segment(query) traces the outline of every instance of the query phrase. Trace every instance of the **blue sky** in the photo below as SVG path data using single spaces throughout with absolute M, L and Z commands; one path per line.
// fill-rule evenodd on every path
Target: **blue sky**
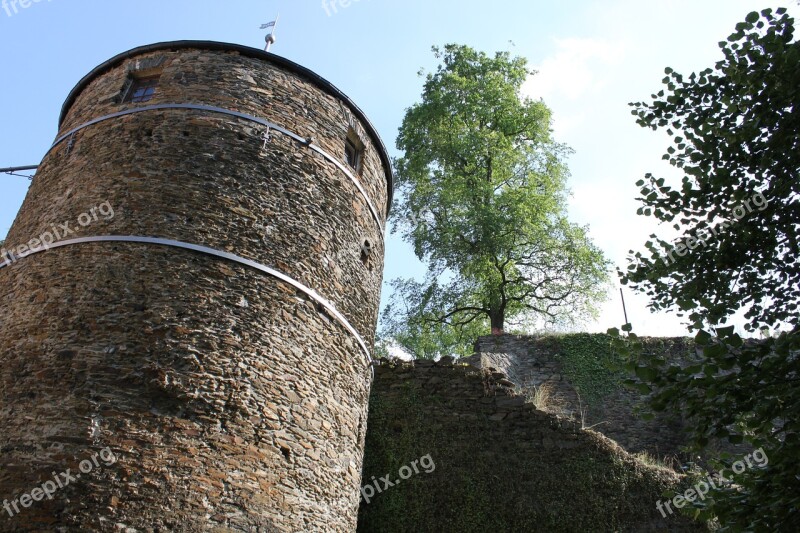
M 641 249 L 650 232 L 669 237 L 669 232 L 636 215 L 636 181 L 648 172 L 676 178 L 661 160 L 666 136 L 637 127 L 626 103 L 646 99 L 659 89 L 665 65 L 684 73 L 705 68 L 721 57 L 717 46 L 750 11 L 784 5 L 797 17 L 800 13 L 794 0 L 779 4 L 746 0 L 574 0 L 570 1 L 512 0 L 349 0 L 276 0 L 138 0 L 130 3 L 93 0 L 42 0 L 14 10 L 7 0 L 8 12 L 0 6 L 0 167 L 37 164 L 54 138 L 59 110 L 70 89 L 97 64 L 127 49 L 154 42 L 187 39 L 215 40 L 264 47 L 260 24 L 281 16 L 275 52 L 314 70 L 342 89 L 367 113 L 395 156 L 394 140 L 406 108 L 419 99 L 422 83 L 416 72 L 436 68 L 430 46 L 454 41 L 490 52 L 505 50 L 526 57 L 538 72 L 525 87 L 527 95 L 543 98 L 554 111 L 556 139 L 573 146 L 570 210 L 572 221 L 591 226 L 591 236 L 615 264 L 622 265 L 628 249 Z M 675 315 L 651 315 L 645 308 L 647 300 L 626 291 L 629 315 L 638 333 L 653 335 L 676 335 L 686 333 Z M 0 175 L 0 238 L 7 233 L 27 191 L 27 179 Z M 409 249 L 395 235 L 388 238 L 385 279 L 420 275 L 424 271 Z M 599 319 L 581 329 L 598 332 L 624 323 L 616 284 Z

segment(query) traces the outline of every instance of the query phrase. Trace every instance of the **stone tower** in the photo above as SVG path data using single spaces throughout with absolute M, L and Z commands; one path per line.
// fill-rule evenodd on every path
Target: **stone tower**
M 182 41 L 145 46 L 122 54 L 97 67 L 76 86 L 63 107 L 57 139 L 45 157 L 7 239 L 0 274 L 0 470 L 0 531 L 65 530 L 194 531 L 355 531 L 374 338 L 383 268 L 383 233 L 392 191 L 390 162 L 380 138 L 361 110 L 332 84 L 299 65 L 257 49 L 214 42 Z

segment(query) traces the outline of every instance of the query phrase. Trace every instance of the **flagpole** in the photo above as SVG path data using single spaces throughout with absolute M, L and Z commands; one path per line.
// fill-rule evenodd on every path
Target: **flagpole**
M 266 43 L 265 52 L 269 52 L 271 47 L 276 41 L 275 34 L 279 19 L 280 14 L 278 14 L 272 26 L 272 31 L 267 35 L 266 39 Z

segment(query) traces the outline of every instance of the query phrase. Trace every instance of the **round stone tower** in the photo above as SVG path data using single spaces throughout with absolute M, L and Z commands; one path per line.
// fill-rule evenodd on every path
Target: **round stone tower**
M 65 102 L 55 143 L 44 158 L 5 243 L 0 264 L 0 512 L 0 531 L 65 530 L 194 531 L 355 531 L 374 338 L 382 278 L 385 224 L 392 191 L 390 163 L 383 145 L 364 113 L 333 85 L 303 67 L 261 50 L 224 43 L 184 41 L 151 45 L 126 52 L 97 67 L 78 84 Z

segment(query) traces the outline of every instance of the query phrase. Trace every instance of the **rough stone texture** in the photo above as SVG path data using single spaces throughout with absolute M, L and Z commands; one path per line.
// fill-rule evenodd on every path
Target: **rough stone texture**
M 479 370 L 447 359 L 440 362 L 424 361 L 405 363 L 381 360 L 371 394 L 363 484 L 383 478 L 395 481 L 401 468 L 429 454 L 436 468 L 428 473 L 423 471 L 374 495 L 370 503 L 362 502 L 358 531 L 386 533 L 428 531 L 463 533 L 494 531 L 693 531 L 706 529 L 677 516 L 665 520 L 655 507 L 663 491 L 678 488 L 683 481 L 670 469 L 644 465 L 598 432 L 583 430 L 573 421 L 540 411 L 516 394 L 503 373 Z
M 621 387 L 606 396 L 598 403 L 587 402 L 585 397 L 579 399 L 576 389 L 564 372 L 560 357 L 561 348 L 557 337 L 541 337 L 505 335 L 480 337 L 476 343 L 476 355 L 465 361 L 480 368 L 494 368 L 507 374 L 519 392 L 530 387 L 538 387 L 547 384 L 552 390 L 553 405 L 579 419 L 581 407 L 585 409 L 583 423 L 612 439 L 629 452 L 646 452 L 658 457 L 682 455 L 682 447 L 688 442 L 681 421 L 668 415 L 660 415 L 652 420 L 643 420 L 636 411 L 643 405 L 643 396 L 635 391 Z M 659 348 L 673 357 L 684 357 L 689 348 L 685 338 L 657 339 L 662 342 Z
M 518 393 L 547 384 L 552 392 L 552 405 L 565 414 L 580 419 L 581 408 L 584 409 L 583 423 L 615 441 L 626 450 L 633 453 L 646 452 L 660 459 L 667 457 L 682 459 L 690 458 L 685 448 L 688 443 L 684 421 L 668 413 L 659 413 L 650 421 L 639 416 L 639 408 L 643 406 L 644 397 L 636 391 L 621 386 L 593 404 L 584 397 L 579 399 L 576 388 L 564 371 L 561 357 L 562 349 L 558 337 L 540 337 L 519 335 L 481 336 L 475 344 L 476 354 L 460 361 L 484 369 L 493 369 L 506 374 Z M 689 338 L 643 338 L 644 349 L 662 354 L 677 364 L 690 364 L 694 351 Z M 748 453 L 745 447 L 714 441 L 707 454 L 713 454 L 716 449 L 735 454 Z
M 241 265 L 189 251 L 143 244 L 99 243 L 63 247 L 25 258 L 0 271 L 0 454 L 0 499 L 14 499 L 92 455 L 108 446 L 117 458 L 12 518 L 0 509 L 0 531 L 351 531 L 355 528 L 370 377 L 364 354 L 347 330 L 290 285 Z M 201 111 L 167 110 L 140 113 L 98 124 L 79 132 L 70 151 L 65 141 L 45 158 L 6 241 L 8 248 L 27 242 L 56 224 L 70 222 L 78 237 L 98 235 L 158 236 L 228 251 L 276 268 L 316 290 L 336 306 L 372 346 L 383 268 L 383 236 L 356 187 L 337 167 L 285 136 L 276 133 L 265 151 L 252 122 Z M 144 57 L 131 57 L 90 83 L 69 110 L 60 133 L 94 118 L 134 106 L 161 103 L 195 103 L 213 105 L 260 116 L 314 139 L 330 153 L 342 156 L 345 136 L 355 118 L 345 105 L 304 78 L 262 60 L 225 52 L 194 49 L 154 51 L 163 70 L 156 98 L 146 104 L 117 104 L 127 74 Z M 388 184 L 375 144 L 355 122 L 367 150 L 360 180 L 385 218 Z M 79 228 L 78 216 L 107 201 L 115 215 Z M 362 262 L 361 251 L 365 238 L 373 244 L 372 254 Z

